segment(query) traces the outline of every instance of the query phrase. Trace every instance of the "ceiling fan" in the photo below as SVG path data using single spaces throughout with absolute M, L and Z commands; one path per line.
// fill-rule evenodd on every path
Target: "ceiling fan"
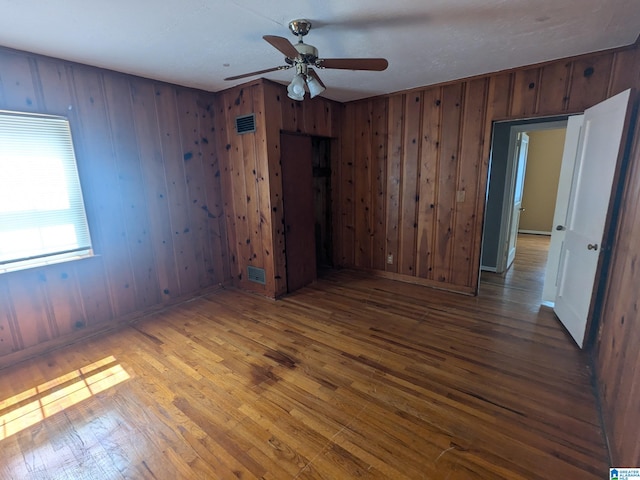
M 224 80 L 236 80 L 275 71 L 296 68 L 296 73 L 288 88 L 288 97 L 300 101 L 304 99 L 306 85 L 312 98 L 323 92 L 326 88 L 313 68 L 379 71 L 385 70 L 388 66 L 388 61 L 383 58 L 332 58 L 326 59 L 318 58 L 318 50 L 313 46 L 303 42 L 303 37 L 309 33 L 312 25 L 309 20 L 299 19 L 289 22 L 289 28 L 299 41 L 294 45 L 287 38 L 270 35 L 266 35 L 262 38 L 285 55 L 285 65 L 270 68 L 225 78 Z

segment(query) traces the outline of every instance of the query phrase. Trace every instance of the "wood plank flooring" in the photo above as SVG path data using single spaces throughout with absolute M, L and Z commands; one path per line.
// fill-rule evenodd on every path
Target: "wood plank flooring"
M 0 371 L 0 478 L 111 479 L 127 478 L 268 479 L 603 479 L 608 471 L 608 462 L 586 361 L 549 310 L 538 308 L 541 285 L 534 273 L 544 261 L 544 249 L 537 246 L 538 239 L 521 238 L 519 259 L 507 276 L 483 275 L 480 297 L 474 298 L 368 276 L 354 271 L 337 271 L 278 302 L 231 289 L 213 293 L 138 321 L 135 325 Z

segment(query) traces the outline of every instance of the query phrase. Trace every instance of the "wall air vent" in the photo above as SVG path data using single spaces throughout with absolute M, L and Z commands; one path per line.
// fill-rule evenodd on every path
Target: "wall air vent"
M 236 130 L 238 134 L 242 134 L 251 133 L 256 131 L 255 120 L 255 114 L 251 113 L 253 114 L 245 115 L 236 117 L 235 124 L 236 122 Z
M 262 284 L 266 284 L 265 270 L 263 268 L 259 268 L 251 266 L 247 267 L 248 280 L 257 283 Z

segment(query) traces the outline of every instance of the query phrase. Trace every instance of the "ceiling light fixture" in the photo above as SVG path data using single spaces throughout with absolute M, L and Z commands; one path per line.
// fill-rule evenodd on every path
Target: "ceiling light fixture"
M 303 37 L 307 35 L 311 27 L 311 21 L 303 19 L 299 19 L 290 21 L 289 26 L 290 31 L 298 38 L 298 42 L 294 45 L 287 38 L 273 35 L 266 35 L 262 38 L 286 56 L 284 65 L 225 78 L 226 81 L 233 81 L 248 77 L 286 69 L 295 68 L 296 74 L 287 89 L 289 97 L 297 101 L 303 101 L 306 88 L 310 93 L 310 97 L 314 98 L 326 90 L 326 86 L 312 68 L 375 71 L 384 71 L 388 66 L 388 61 L 383 58 L 319 58 L 317 48 L 312 45 L 303 42 Z
M 296 74 L 287 88 L 289 98 L 298 101 L 304 100 L 305 92 L 305 83 L 310 93 L 310 98 L 313 98 L 325 91 L 326 88 L 314 71 L 305 64 L 300 63 L 296 65 Z
M 289 98 L 294 100 L 301 101 L 304 99 L 305 89 L 305 81 L 301 73 L 297 73 L 289 85 L 287 89 Z
M 325 91 L 326 89 L 316 76 L 311 73 L 308 73 L 307 78 L 307 85 L 310 94 L 310 98 L 313 98 Z

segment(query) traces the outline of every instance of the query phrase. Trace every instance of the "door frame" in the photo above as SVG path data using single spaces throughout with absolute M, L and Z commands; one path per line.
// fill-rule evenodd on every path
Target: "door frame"
M 605 298 L 608 275 L 612 258 L 612 249 L 619 221 L 620 211 L 629 165 L 629 160 L 633 143 L 633 137 L 640 112 L 640 96 L 636 88 L 631 88 L 630 104 L 624 126 L 616 169 L 612 183 L 613 187 L 605 223 L 602 245 L 603 252 L 599 259 L 594 282 L 594 289 L 587 319 L 583 349 L 589 352 L 594 346 L 598 337 L 597 318 L 600 317 Z M 492 165 L 494 161 L 493 156 L 495 148 L 495 126 L 499 123 L 512 123 L 516 125 L 526 124 L 529 128 L 537 123 L 550 124 L 556 121 L 567 121 L 569 116 L 585 113 L 581 111 L 569 114 L 546 117 L 531 117 L 526 119 L 493 121 L 488 174 L 484 211 L 485 223 L 482 239 L 482 248 L 484 248 L 487 212 Z M 495 271 L 495 269 L 484 267 L 481 254 L 479 274 L 483 271 Z M 477 286 L 481 287 L 480 280 Z
M 542 118 L 532 118 L 513 121 L 497 122 L 495 123 L 511 123 L 507 159 L 504 189 L 502 195 L 502 209 L 500 217 L 500 229 L 498 237 L 498 246 L 495 272 L 502 273 L 505 271 L 507 262 L 509 230 L 511 221 L 515 190 L 517 158 L 515 154 L 518 133 L 566 128 L 568 119 L 568 115 L 549 117 L 546 121 Z M 494 149 L 492 139 L 492 152 Z M 486 271 L 491 269 L 484 268 Z M 489 187 L 487 184 L 487 193 Z
M 285 265 L 287 293 L 291 293 L 311 283 L 317 279 L 317 272 L 315 242 L 315 225 L 313 197 L 313 176 L 312 172 L 313 154 L 312 135 L 293 133 L 280 131 L 280 160 L 282 188 L 282 195 Z M 299 141 L 304 142 L 304 146 L 309 148 L 300 149 Z M 292 259 L 300 260 L 293 265 Z M 291 241 L 294 237 L 298 241 Z M 296 148 L 299 154 L 295 153 Z
M 340 163 L 340 143 L 337 137 L 318 135 L 281 129 L 279 135 L 285 135 L 307 137 L 311 139 L 312 145 L 312 156 L 316 153 L 313 149 L 313 144 L 314 140 L 327 142 L 327 151 L 330 174 L 328 182 L 328 206 L 330 209 L 329 215 L 331 220 L 329 238 L 332 268 L 342 268 L 340 244 L 341 239 L 340 234 L 340 229 L 336 227 L 337 223 L 336 219 L 340 218 L 339 211 L 339 202 L 340 186 L 339 177 L 340 169 L 335 167 Z M 319 266 L 316 261 L 316 278 L 317 278 Z M 286 213 L 283 211 L 283 220 Z M 286 209 L 283 203 L 283 210 L 287 210 Z M 285 250 L 286 248 L 286 237 L 285 239 Z M 312 172 L 312 182 L 313 180 L 313 170 Z M 315 200 L 315 191 L 314 193 L 314 202 Z M 289 292 L 283 292 L 284 295 Z
M 514 168 L 513 194 L 510 207 L 511 216 L 509 218 L 509 224 L 506 230 L 505 249 L 505 259 L 502 271 L 507 271 L 511 266 L 515 258 L 517 246 L 517 238 L 519 230 L 520 217 L 523 210 L 522 204 L 524 196 L 524 188 L 526 176 L 527 161 L 529 145 L 529 137 L 527 132 L 519 132 L 516 136 L 516 142 L 515 149 L 513 153 L 513 170 Z M 518 210 L 515 208 L 519 204 Z M 519 200 L 517 197 L 519 193 Z

